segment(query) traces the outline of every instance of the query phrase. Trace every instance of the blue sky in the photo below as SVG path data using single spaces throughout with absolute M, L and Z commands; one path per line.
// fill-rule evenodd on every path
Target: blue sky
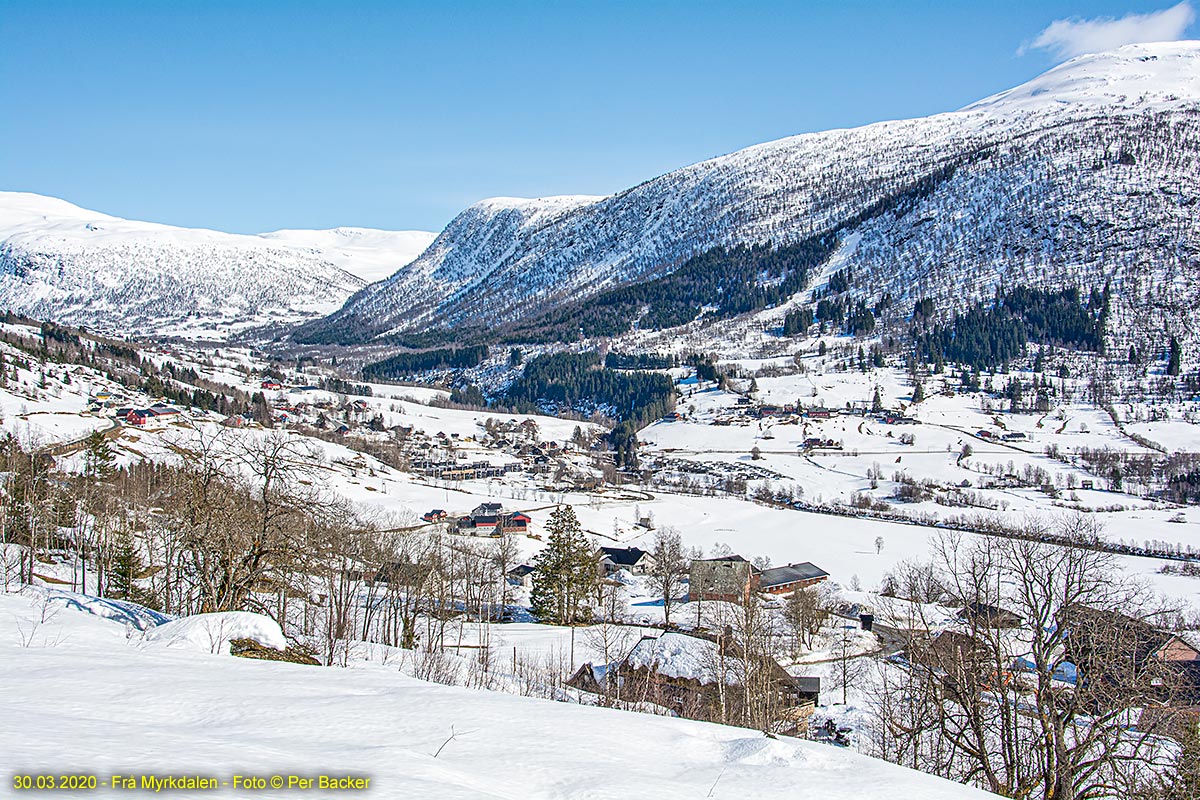
M 951 110 L 1035 76 L 1095 40 L 1197 36 L 1193 10 L 1186 2 L 1161 15 L 1088 28 L 1084 20 L 1160 12 L 1172 2 L 794 2 L 506 2 L 412 3 L 32 2 L 1 0 L 0 94 L 0 188 L 48 194 L 118 216 L 242 232 L 344 225 L 438 230 L 468 204 L 493 195 L 606 194 L 683 165 L 781 136 Z

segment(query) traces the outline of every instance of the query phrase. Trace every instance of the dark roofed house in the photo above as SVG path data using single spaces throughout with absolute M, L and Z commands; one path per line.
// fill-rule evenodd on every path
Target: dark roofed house
M 1023 621 L 1019 615 L 999 607 L 977 602 L 969 602 L 956 615 L 964 621 L 970 621 L 981 627 L 1000 629 L 1008 629 L 1020 627 Z
M 759 577 L 759 585 L 760 591 L 775 594 L 788 594 L 796 589 L 809 587 L 828 578 L 830 574 L 809 562 L 802 562 L 764 569 Z
M 443 509 L 434 509 L 422 515 L 422 519 L 427 522 L 439 522 L 445 520 L 448 516 L 446 511 Z
M 814 706 L 819 701 L 820 679 L 793 677 L 771 657 L 763 656 L 747 660 L 734 642 L 726 640 L 715 640 L 674 632 L 665 632 L 656 637 L 644 636 L 615 668 L 627 696 L 643 697 L 656 704 L 672 709 L 682 716 L 695 719 L 716 719 L 719 707 L 724 703 L 727 710 L 735 710 L 742 694 L 737 691 L 725 691 L 720 687 L 738 687 L 747 674 L 756 673 L 773 695 L 772 702 L 778 722 L 790 732 L 803 734 Z M 576 677 L 580 689 L 586 682 L 586 673 Z
M 502 504 L 497 502 L 485 502 L 477 506 L 472 512 L 472 518 L 477 520 L 484 521 L 489 520 L 494 523 L 497 517 L 502 510 Z
M 474 535 L 489 536 L 498 532 L 506 534 L 526 534 L 532 519 L 522 512 L 504 512 L 501 503 L 487 502 L 476 507 L 469 516 L 459 519 L 458 527 L 461 532 Z
M 692 559 L 689 581 L 689 602 L 700 600 L 713 600 L 731 602 L 745 602 L 759 587 L 760 571 L 739 554 L 705 559 Z
M 532 575 L 535 570 L 533 566 L 526 564 L 521 564 L 511 569 L 506 573 L 508 580 L 512 583 L 528 588 L 532 588 Z
M 607 575 L 625 569 L 635 575 L 644 575 L 652 571 L 655 565 L 655 560 L 652 554 L 637 547 L 622 548 L 610 547 L 600 547 L 600 563 Z
M 528 528 L 532 520 L 529 516 L 519 512 L 515 512 L 510 514 L 502 514 L 500 518 L 500 524 L 502 533 L 523 534 L 528 532 Z

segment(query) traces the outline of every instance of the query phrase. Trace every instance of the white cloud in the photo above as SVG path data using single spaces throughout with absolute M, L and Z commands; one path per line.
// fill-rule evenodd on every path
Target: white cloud
M 1018 49 L 1018 55 L 1022 55 L 1030 49 L 1046 49 L 1064 59 L 1087 53 L 1106 51 L 1128 44 L 1179 40 L 1195 19 L 1195 12 L 1189 0 L 1185 0 L 1170 8 L 1144 14 L 1129 14 L 1118 19 L 1109 17 L 1086 19 L 1073 18 L 1053 21 L 1032 42 Z

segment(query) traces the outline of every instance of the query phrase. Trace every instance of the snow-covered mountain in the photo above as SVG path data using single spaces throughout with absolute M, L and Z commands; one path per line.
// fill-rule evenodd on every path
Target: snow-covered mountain
M 306 326 L 298 336 L 311 340 L 352 341 L 435 326 L 491 326 L 671 271 L 687 258 L 720 245 L 796 242 L 836 228 L 845 236 L 838 262 L 852 267 L 851 293 L 871 301 L 891 296 L 895 314 L 911 311 L 913 298 L 931 296 L 944 313 L 1000 285 L 1113 284 L 1118 336 L 1159 341 L 1166 332 L 1188 336 L 1200 289 L 1200 42 L 1135 45 L 1074 59 L 1019 87 L 946 114 L 785 138 L 686 167 L 611 196 L 486 200 L 462 212 L 419 258 L 384 281 L 365 288 L 328 319 Z M 915 202 L 892 208 L 884 201 L 920 186 Z
M 328 313 L 372 279 L 410 261 L 427 245 L 433 234 L 341 228 L 329 231 L 281 231 L 256 237 L 127 220 L 83 209 L 61 200 L 27 193 L 0 192 L 0 307 L 34 317 L 126 334 L 179 335 L 221 339 L 235 331 L 267 324 L 289 324 Z
M 339 227 L 325 230 L 282 230 L 260 234 L 260 238 L 295 249 L 305 250 L 320 258 L 330 261 L 342 269 L 369 283 L 384 279 L 396 271 L 399 267 L 412 262 L 435 240 L 437 233 L 422 231 L 394 231 L 349 227 Z

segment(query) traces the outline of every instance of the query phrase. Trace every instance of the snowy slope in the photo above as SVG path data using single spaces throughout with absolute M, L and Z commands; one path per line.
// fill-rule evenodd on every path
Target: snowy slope
M 370 777 L 370 796 L 393 798 L 691 798 L 787 797 L 797 800 L 880 800 L 897 797 L 963 800 L 991 795 L 826 745 L 766 737 L 751 730 L 427 684 L 387 668 L 336 669 L 246 660 L 204 652 L 142 646 L 121 624 L 67 608 L 51 614 L 45 623 L 36 596 L 0 594 L 0 717 L 0 745 L 9 773 L 97 774 L 99 798 L 125 794 L 105 784 L 114 774 L 203 775 L 230 782 L 233 775 L 358 775 Z M 296 796 L 297 788 L 253 792 L 262 797 Z
M 281 245 L 310 252 L 367 282 L 374 282 L 385 278 L 417 258 L 436 238 L 437 234 L 425 231 L 392 231 L 346 227 L 324 230 L 282 230 L 260 234 L 262 238 Z
M 929 295 L 950 301 L 939 305 L 944 311 L 1003 282 L 1096 283 L 1103 270 L 1131 301 L 1116 314 L 1154 331 L 1186 328 L 1187 314 L 1157 314 L 1155 320 L 1133 320 L 1147 293 L 1176 311 L 1195 307 L 1200 240 L 1195 205 L 1200 193 L 1200 42 L 1131 45 L 1109 53 L 1077 58 L 1025 84 L 952 113 L 781 139 L 680 169 L 609 197 L 487 200 L 464 211 L 420 258 L 385 281 L 366 288 L 329 319 L 309 326 L 300 337 L 344 341 L 433 325 L 489 325 L 669 271 L 687 257 L 719 245 L 794 241 L 829 229 L 945 169 L 932 192 L 907 214 L 871 212 L 856 227 L 862 241 L 851 259 L 858 290 L 872 299 Z
M 381 272 L 394 270 L 419 254 L 432 236 L 424 233 L 338 229 L 331 231 L 281 231 L 257 237 L 131 221 L 84 209 L 61 200 L 27 193 L 0 192 L 0 306 L 37 318 L 76 324 L 117 333 L 187 335 L 222 338 L 233 330 L 271 323 L 290 323 L 334 310 L 352 293 Z

